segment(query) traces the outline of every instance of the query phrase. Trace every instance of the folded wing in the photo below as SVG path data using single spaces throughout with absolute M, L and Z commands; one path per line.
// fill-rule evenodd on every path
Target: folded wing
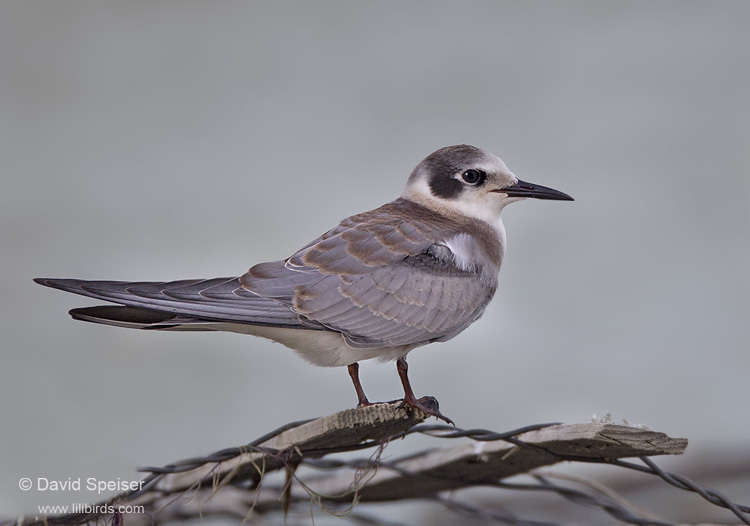
M 242 286 L 256 294 L 282 302 L 303 318 L 343 334 L 350 347 L 369 348 L 419 344 L 446 340 L 459 333 L 479 317 L 495 292 L 498 264 L 495 269 L 477 240 L 468 237 L 453 223 L 428 211 L 415 216 L 391 204 L 380 209 L 350 218 L 286 260 L 257 265 L 239 279 Z M 465 236 L 463 247 L 471 251 L 477 265 L 468 268 L 460 266 L 445 239 L 457 235 Z
M 77 319 L 127 327 L 200 330 L 236 330 L 238 324 L 294 329 L 314 329 L 340 332 L 351 348 L 374 348 L 418 345 L 452 338 L 478 318 L 495 292 L 502 250 L 496 235 L 483 231 L 483 225 L 467 226 L 415 204 L 400 199 L 378 209 L 351 217 L 286 260 L 258 264 L 241 277 L 161 282 L 91 281 L 72 279 L 36 279 L 36 283 L 120 305 L 76 309 L 70 312 Z M 467 230 L 480 233 L 474 237 L 466 234 Z

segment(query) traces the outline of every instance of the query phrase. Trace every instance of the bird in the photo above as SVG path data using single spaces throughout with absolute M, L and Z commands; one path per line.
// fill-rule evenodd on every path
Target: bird
M 574 199 L 561 191 L 518 179 L 500 158 L 477 147 L 464 144 L 441 148 L 424 158 L 410 174 L 401 196 L 378 208 L 348 217 L 286 259 L 256 264 L 240 276 L 160 282 L 98 281 L 75 279 L 35 278 L 35 283 L 104 301 L 110 304 L 73 309 L 68 313 L 76 320 L 129 328 L 168 331 L 226 331 L 253 335 L 276 341 L 290 348 L 314 366 L 347 367 L 358 399 L 358 407 L 371 405 L 359 380 L 359 361 L 368 360 L 395 361 L 404 392 L 401 408 L 417 409 L 450 423 L 433 397 L 416 398 L 408 378 L 407 354 L 416 348 L 454 338 L 481 317 L 495 293 L 506 244 L 506 232 L 500 216 L 505 205 L 528 198 L 569 201 Z

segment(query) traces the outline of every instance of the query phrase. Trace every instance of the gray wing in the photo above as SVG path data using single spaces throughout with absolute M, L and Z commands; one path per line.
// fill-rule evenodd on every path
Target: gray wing
M 342 333 L 350 347 L 365 348 L 421 344 L 433 341 L 444 341 L 459 333 L 479 317 L 495 292 L 497 274 L 481 267 L 486 258 L 476 242 L 473 246 L 479 265 L 466 269 L 460 268 L 448 246 L 440 241 L 441 234 L 416 221 L 396 217 L 394 221 L 378 221 L 377 216 L 370 218 L 354 216 L 286 260 L 257 265 L 239 279 L 242 286 L 260 296 L 271 298 L 286 304 L 301 317 Z
M 126 306 L 130 309 L 114 307 L 95 307 L 84 309 L 76 309 L 70 312 L 75 318 L 104 322 L 108 319 L 124 323 L 128 321 L 136 325 L 148 325 L 156 329 L 158 324 L 169 325 L 202 321 L 228 322 L 294 328 L 323 328 L 312 324 L 305 324 L 300 321 L 299 316 L 283 303 L 259 296 L 243 288 L 236 277 L 158 282 L 91 281 L 86 280 L 37 278 L 35 282 L 50 287 Z M 153 310 L 167 314 L 167 316 L 155 316 Z
M 36 283 L 122 305 L 76 309 L 70 312 L 75 318 L 122 326 L 167 328 L 171 325 L 190 326 L 199 331 L 201 322 L 225 322 L 297 329 L 335 330 L 342 333 L 351 348 L 370 348 L 418 344 L 449 339 L 459 333 L 479 317 L 495 292 L 502 248 L 495 236 L 488 234 L 475 239 L 467 236 L 464 228 L 455 221 L 403 200 L 397 200 L 378 209 L 351 217 L 286 260 L 259 264 L 240 277 L 164 282 L 132 282 L 37 278 Z M 464 236 L 463 249 L 472 253 L 471 260 L 478 263 L 469 268 L 461 267 L 445 242 L 458 234 Z M 473 230 L 481 233 L 482 225 L 475 224 Z

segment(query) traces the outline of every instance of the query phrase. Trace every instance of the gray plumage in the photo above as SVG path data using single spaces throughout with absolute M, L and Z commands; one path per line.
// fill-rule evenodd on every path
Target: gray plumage
M 478 318 L 495 292 L 502 249 L 498 239 L 477 221 L 466 218 L 447 218 L 405 199 L 399 199 L 375 210 L 350 217 L 287 260 L 257 265 L 239 279 L 241 285 L 261 297 L 273 298 L 286 305 L 300 316 L 341 333 L 349 346 L 355 348 L 370 348 L 422 344 L 452 337 Z M 457 267 L 454 255 L 443 242 L 463 233 L 470 224 L 476 229 L 476 236 L 472 236 L 476 267 L 469 269 Z
M 479 318 L 494 295 L 504 252 L 505 232 L 499 215 L 506 204 L 528 197 L 544 199 L 572 200 L 561 192 L 518 180 L 499 158 L 472 146 L 462 145 L 440 149 L 423 160 L 412 172 L 402 197 L 377 209 L 351 216 L 286 259 L 254 265 L 246 274 L 236 277 L 166 282 L 91 281 L 71 279 L 36 279 L 36 283 L 117 304 L 71 310 L 76 319 L 119 326 L 157 330 L 216 330 L 241 332 L 269 338 L 291 347 L 313 364 L 328 366 L 349 365 L 362 404 L 367 401 L 351 368 L 360 360 L 374 358 L 401 360 L 414 347 L 453 338 Z M 415 405 L 408 383 L 403 362 L 403 381 L 409 405 Z
M 324 330 L 339 333 L 351 349 L 373 349 L 391 347 L 411 347 L 452 338 L 478 318 L 494 294 L 503 248 L 498 238 L 481 222 L 468 218 L 442 216 L 406 199 L 398 199 L 377 209 L 348 218 L 286 260 L 257 264 L 241 277 L 165 282 L 128 282 L 63 279 L 36 279 L 37 283 L 67 291 L 132 307 L 126 310 L 77 309 L 71 312 L 75 319 L 143 328 L 168 330 L 232 330 L 252 333 L 252 329 L 226 325 L 233 324 L 291 329 Z M 466 269 L 459 267 L 451 250 L 441 242 L 463 235 L 468 229 L 474 229 L 474 235 L 468 237 L 475 266 Z M 144 309 L 162 312 L 162 317 L 145 316 Z

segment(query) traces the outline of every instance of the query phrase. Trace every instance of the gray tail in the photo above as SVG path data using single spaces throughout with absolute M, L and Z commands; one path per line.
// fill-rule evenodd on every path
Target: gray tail
M 135 328 L 170 329 L 182 326 L 183 330 L 207 330 L 200 325 L 208 323 L 235 323 L 266 326 L 310 329 L 310 324 L 303 324 L 289 306 L 272 299 L 260 297 L 246 290 L 240 285 L 238 277 L 157 282 L 90 281 L 84 280 L 39 278 L 33 279 L 36 283 L 53 288 L 117 304 L 74 309 L 69 312 L 74 319 L 117 326 Z

